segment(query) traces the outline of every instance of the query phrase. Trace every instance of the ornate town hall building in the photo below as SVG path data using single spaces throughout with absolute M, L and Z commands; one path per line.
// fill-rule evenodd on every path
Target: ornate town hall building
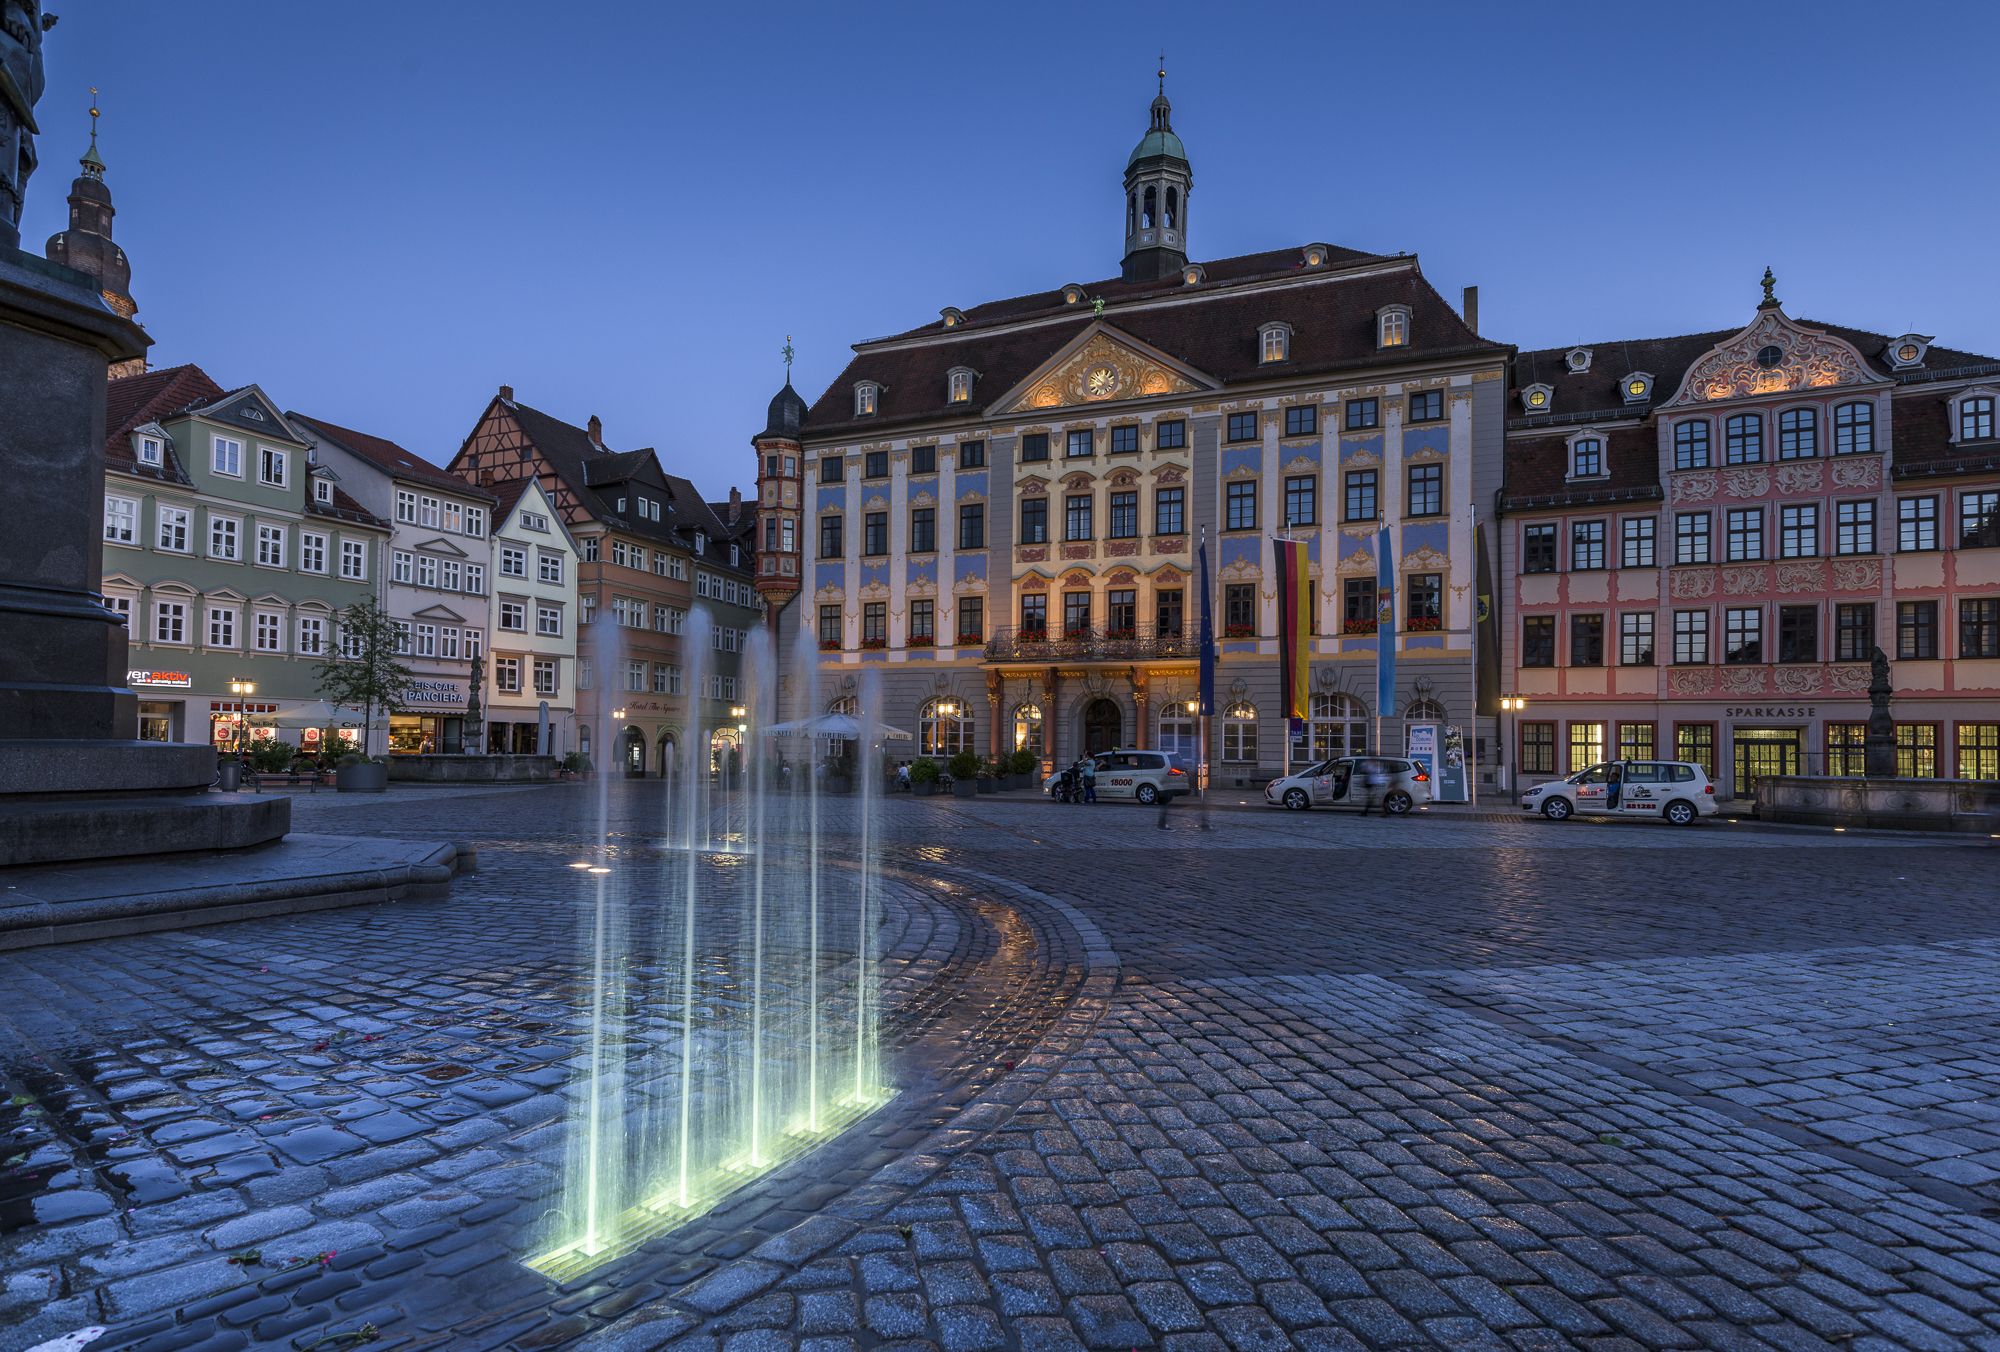
M 1378 713 L 1397 750 L 1406 718 L 1474 729 L 1475 527 L 1498 486 L 1509 348 L 1486 340 L 1425 281 L 1416 256 L 1371 254 L 1315 242 L 1203 263 L 1190 251 L 1192 168 L 1162 93 L 1113 199 L 1125 253 L 1117 276 L 942 312 L 935 322 L 857 346 L 848 367 L 810 407 L 786 386 L 758 437 L 759 582 L 784 640 L 818 648 L 821 704 L 838 707 L 880 672 L 885 720 L 917 733 L 916 755 L 1035 749 L 1052 762 L 1117 745 L 1193 752 L 1200 603 L 1196 548 L 1206 532 L 1219 652 L 1212 769 L 1221 784 L 1261 783 L 1290 764 L 1370 745 Z M 1295 734 L 1281 705 L 1274 537 L 1306 541 L 1311 562 L 1310 717 Z M 1376 535 L 1386 522 L 1394 542 L 1395 632 L 1377 632 Z M 1375 708 L 1376 645 L 1396 645 L 1399 675 L 1394 708 Z

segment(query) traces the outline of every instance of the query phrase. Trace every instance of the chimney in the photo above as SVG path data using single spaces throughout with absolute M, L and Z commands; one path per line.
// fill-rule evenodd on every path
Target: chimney
M 731 524 L 736 523 L 740 516 L 742 507 L 742 496 L 739 488 L 732 487 L 730 491 L 730 505 L 728 519 Z
M 494 477 L 491 469 L 484 469 L 480 471 L 479 480 L 479 486 L 484 487 L 491 487 L 494 481 Z
M 499 398 L 510 403 L 514 400 L 514 389 L 511 385 L 503 384 L 498 387 L 499 393 Z
M 602 448 L 602 426 L 599 417 L 594 414 L 589 417 L 587 424 L 587 434 L 592 443 Z
M 1478 286 L 1464 287 L 1462 312 L 1465 324 L 1476 336 L 1478 332 Z

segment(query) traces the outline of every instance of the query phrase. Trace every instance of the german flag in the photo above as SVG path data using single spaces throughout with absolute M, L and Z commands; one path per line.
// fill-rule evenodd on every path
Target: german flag
M 1279 587 L 1279 628 L 1284 707 L 1288 718 L 1303 719 L 1307 717 L 1311 639 L 1311 591 L 1313 584 L 1310 574 L 1307 541 L 1274 540 Z

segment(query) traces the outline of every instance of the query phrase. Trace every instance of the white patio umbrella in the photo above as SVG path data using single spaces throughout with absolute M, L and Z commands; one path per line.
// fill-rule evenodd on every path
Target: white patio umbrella
M 246 721 L 250 726 L 289 729 L 299 729 L 335 727 L 359 727 L 363 721 L 363 711 L 349 706 L 336 706 L 327 701 L 322 700 L 308 703 L 288 711 L 248 715 Z M 378 715 L 374 726 L 381 727 L 385 725 L 387 715 Z
M 772 726 L 764 730 L 766 735 L 784 738 L 825 738 L 837 740 L 860 740 L 863 735 L 863 721 L 856 716 L 842 713 L 831 713 Z M 880 738 L 913 740 L 913 733 L 884 725 L 876 725 L 874 731 Z

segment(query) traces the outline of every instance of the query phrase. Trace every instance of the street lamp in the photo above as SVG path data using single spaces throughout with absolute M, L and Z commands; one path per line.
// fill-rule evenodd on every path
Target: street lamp
M 241 699 L 254 694 L 257 687 L 254 681 L 232 680 L 228 682 L 230 692 L 238 698 L 238 706 L 235 713 L 236 736 L 234 740 L 236 751 L 242 751 L 245 735 L 245 713 L 241 706 Z
M 1514 766 L 1514 759 L 1507 757 L 1507 751 L 1516 745 L 1518 729 L 1518 714 L 1527 707 L 1527 699 L 1517 696 L 1503 696 L 1500 701 L 1502 711 L 1516 714 L 1513 728 L 1510 732 L 1502 750 L 1502 765 Z M 1513 774 L 1511 769 L 1508 773 L 1510 791 L 1518 788 L 1518 784 L 1513 781 Z

